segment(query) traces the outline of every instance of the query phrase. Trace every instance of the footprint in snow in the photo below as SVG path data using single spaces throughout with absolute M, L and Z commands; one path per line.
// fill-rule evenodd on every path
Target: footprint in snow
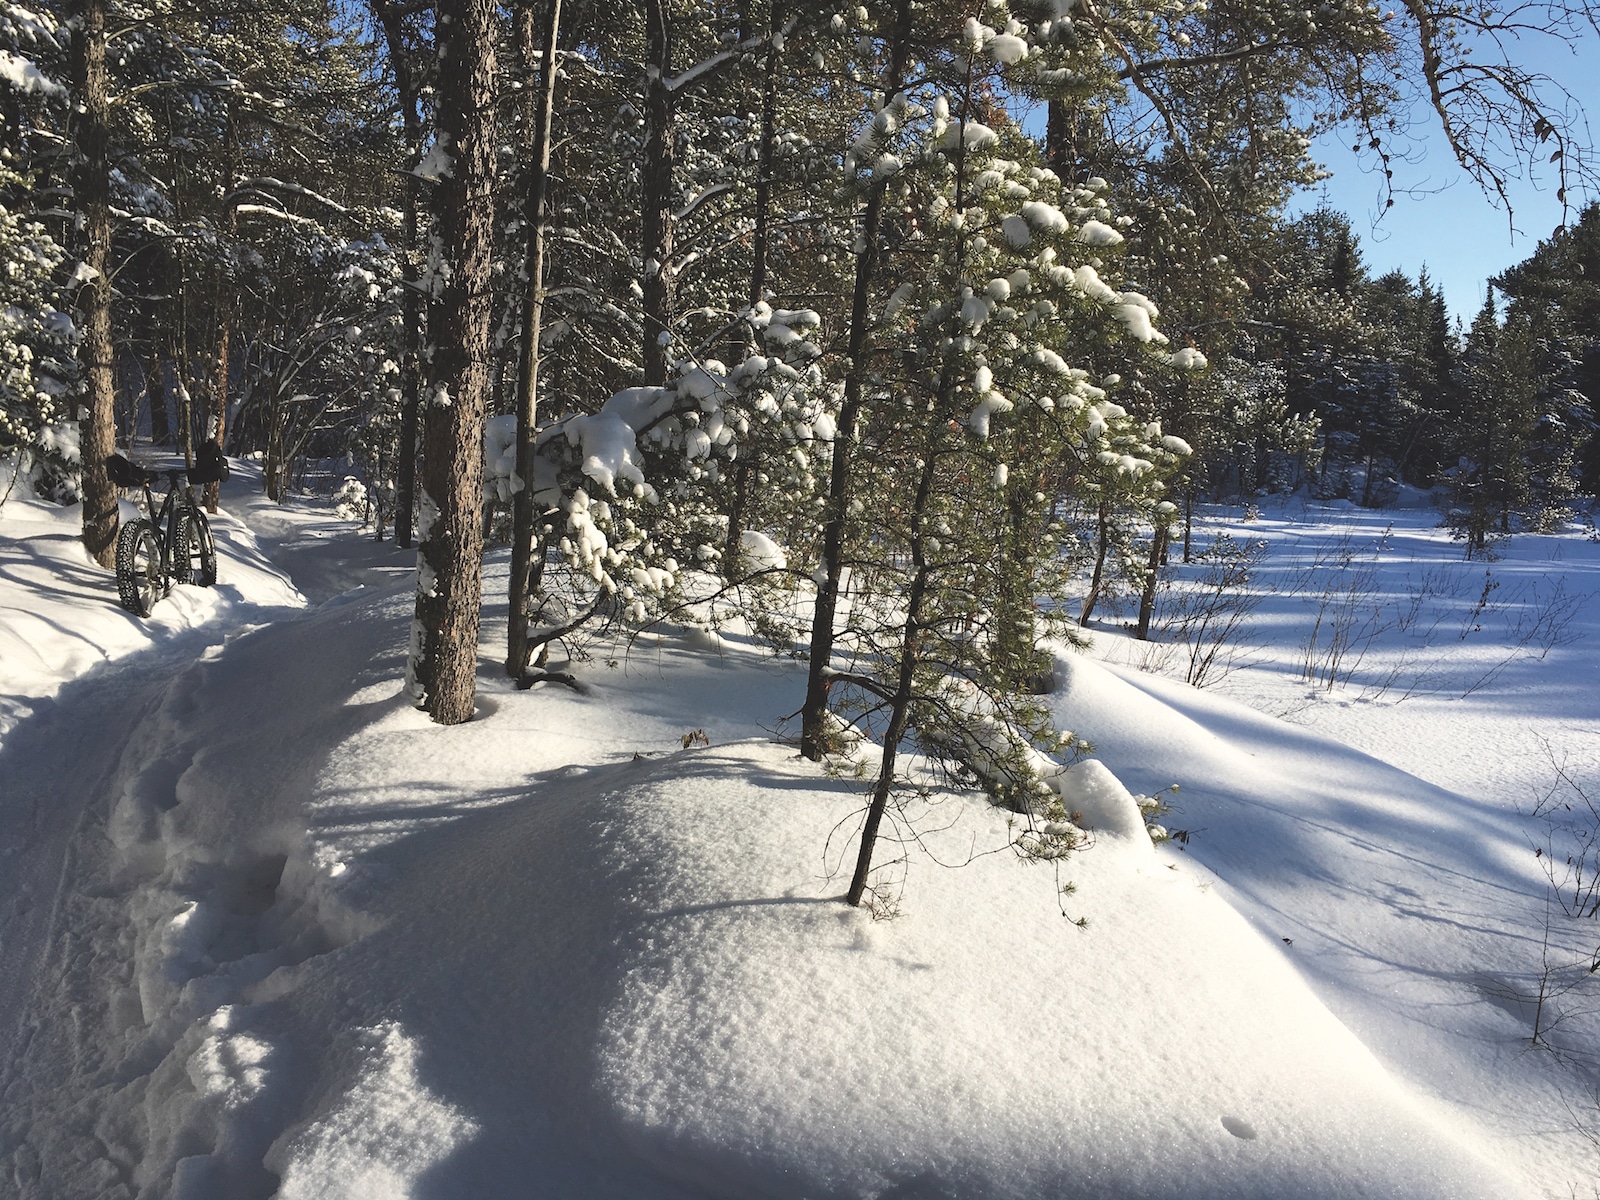
M 1239 1118 L 1232 1116 L 1222 1116 L 1221 1121 L 1224 1128 L 1232 1135 L 1243 1140 L 1255 1140 L 1258 1135 L 1256 1129 L 1249 1123 Z

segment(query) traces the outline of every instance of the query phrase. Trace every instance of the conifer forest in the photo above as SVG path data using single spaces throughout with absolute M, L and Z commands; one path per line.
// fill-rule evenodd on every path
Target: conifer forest
M 804 740 L 818 754 L 832 696 L 937 702 L 923 667 L 1002 699 L 1036 670 L 1035 599 L 1084 574 L 1088 597 L 1061 620 L 1085 621 L 1108 590 L 1141 590 L 1198 500 L 1301 490 L 1381 508 L 1402 485 L 1439 489 L 1468 554 L 1524 528 L 1549 528 L 1600 481 L 1591 397 L 1600 387 L 1600 222 L 1587 129 L 1562 84 L 1516 59 L 1523 36 L 1579 46 L 1596 33 L 1588 4 L 1278 3 L 789 3 L 469 4 L 89 1 L 1 11 L 0 255 L 6 263 L 0 449 L 31 451 L 60 500 L 84 499 L 85 544 L 108 566 L 117 534 L 103 458 L 135 437 L 191 455 L 201 439 L 260 460 L 267 495 L 282 498 L 312 461 L 344 458 L 377 532 L 421 552 L 412 689 L 440 722 L 465 719 L 484 539 L 513 545 L 508 672 L 528 678 L 552 637 L 597 614 L 642 620 L 674 605 L 685 568 L 705 568 L 756 604 L 769 561 L 746 545 L 750 531 L 774 533 L 817 587 Z M 1287 216 L 1290 201 L 1320 178 L 1310 140 L 1331 128 L 1350 138 L 1387 182 L 1415 139 L 1431 137 L 1492 200 L 1538 163 L 1569 217 L 1470 314 L 1450 314 L 1428 276 L 1370 275 L 1351 219 L 1325 207 Z M 890 627 L 852 630 L 861 666 L 826 679 L 846 576 L 907 604 Z
M 1600 0 L 0 0 L 0 1193 L 30 1200 L 351 1197 L 1247 1197 L 1600 1197 L 1600 741 L 1593 655 L 1600 633 L 1600 170 L 1585 107 L 1600 60 Z M 1522 238 L 1473 311 L 1454 311 L 1437 274 L 1378 267 L 1384 213 L 1466 189 Z M 1325 189 L 1330 144 L 1365 171 L 1377 218 L 1341 212 Z

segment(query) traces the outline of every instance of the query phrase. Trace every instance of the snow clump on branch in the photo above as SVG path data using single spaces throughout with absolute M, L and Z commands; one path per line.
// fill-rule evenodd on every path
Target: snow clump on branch
M 707 529 L 715 523 L 703 485 L 721 479 L 723 465 L 737 459 L 741 443 L 761 431 L 791 445 L 795 471 L 810 485 L 809 454 L 827 449 L 835 430 L 816 362 L 823 352 L 810 338 L 822 319 L 812 310 L 774 310 L 763 302 L 742 314 L 756 341 L 750 353 L 732 369 L 716 359 L 680 360 L 666 386 L 628 387 L 607 398 L 595 412 L 570 415 L 546 426 L 536 437 L 534 499 L 546 514 L 546 533 L 576 577 L 621 600 L 626 618 L 642 623 L 680 586 L 684 563 L 714 558 Z M 491 422 L 484 446 L 489 494 L 506 499 L 524 485 L 515 475 L 515 424 L 500 418 Z M 783 561 L 775 546 L 756 545 L 758 556 L 769 562 Z

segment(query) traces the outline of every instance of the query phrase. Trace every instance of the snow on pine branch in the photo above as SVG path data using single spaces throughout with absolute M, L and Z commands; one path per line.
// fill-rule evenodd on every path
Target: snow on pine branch
M 717 360 L 680 360 L 668 385 L 625 388 L 606 399 L 596 411 L 562 418 L 538 432 L 533 493 L 550 520 L 549 535 L 573 573 L 605 593 L 620 596 L 630 619 L 643 621 L 678 585 L 684 563 L 711 558 L 721 552 L 703 540 L 703 485 L 718 480 L 723 464 L 736 459 L 742 439 L 760 435 L 786 441 L 799 456 L 790 466 L 805 474 L 811 453 L 825 452 L 834 431 L 816 361 L 822 352 L 807 336 L 821 321 L 811 310 L 776 310 L 760 303 L 744 315 L 760 343 L 732 369 Z M 489 496 L 505 500 L 524 485 L 515 472 L 515 418 L 499 417 L 490 421 L 485 448 Z

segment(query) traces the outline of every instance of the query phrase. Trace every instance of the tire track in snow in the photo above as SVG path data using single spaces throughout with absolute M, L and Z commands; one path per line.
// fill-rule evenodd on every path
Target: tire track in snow
M 140 754 L 140 731 L 160 708 L 168 690 L 218 638 L 216 630 L 195 630 L 166 643 L 159 651 L 132 656 L 70 683 L 14 729 L 0 746 L 0 992 L 0 1149 L 9 1156 L 19 1151 L 18 1115 L 29 1111 L 42 1089 L 52 1086 L 63 1064 L 80 1065 L 89 1048 L 77 1044 L 84 998 L 59 994 L 54 988 L 73 961 L 98 960 L 105 947 L 95 945 L 100 929 L 63 921 L 65 906 L 79 893 L 97 907 L 106 906 L 113 847 L 102 836 L 121 778 Z M 30 1173 L 25 1150 L 17 1161 L 19 1188 Z
M 303 1081 L 294 1046 L 277 1029 L 273 1000 L 299 987 L 300 965 L 350 940 L 351 929 L 325 920 L 325 901 L 306 862 L 304 805 L 330 748 L 365 718 L 365 706 L 343 703 L 363 677 L 399 678 L 398 625 L 336 604 L 221 645 L 199 633 L 153 660 L 149 656 L 65 688 L 48 721 L 29 722 L 7 750 L 38 796 L 25 805 L 0 802 L 39 881 L 17 883 L 16 892 L 51 891 L 43 913 L 25 897 L 18 906 L 35 927 L 5 940 L 5 978 L 15 984 L 4 1019 L 19 1031 L 0 1066 L 0 1194 L 38 1200 L 84 1195 L 271 1196 L 278 1182 L 261 1160 Z M 334 649 L 308 655 L 303 639 L 326 645 L 328 623 L 338 626 Z

